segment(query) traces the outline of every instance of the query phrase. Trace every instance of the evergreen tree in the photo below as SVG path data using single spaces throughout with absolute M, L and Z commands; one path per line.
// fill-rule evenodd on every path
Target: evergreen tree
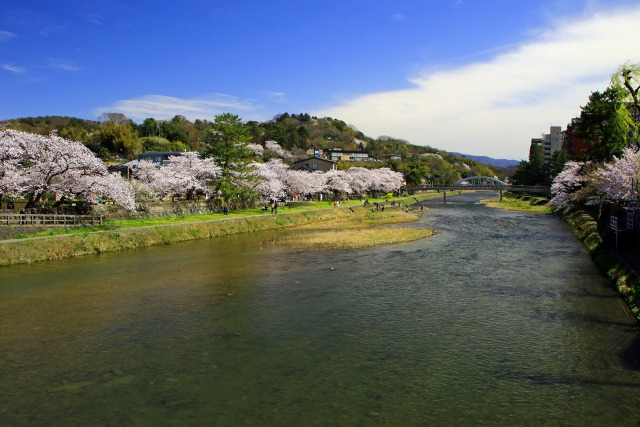
M 246 146 L 252 140 L 252 135 L 242 122 L 239 116 L 228 113 L 224 113 L 216 116 L 211 129 L 203 134 L 204 156 L 213 158 L 215 162 L 221 169 L 220 175 L 214 190 L 226 198 L 235 197 L 245 198 L 250 196 L 250 186 L 246 184 L 253 179 L 252 168 L 248 166 L 254 152 Z
M 626 95 L 624 90 L 618 86 L 611 86 L 603 92 L 592 92 L 588 103 L 583 107 L 578 121 L 577 134 L 591 144 L 592 150 L 589 156 L 592 160 L 601 161 L 610 161 L 615 156 L 620 156 L 624 148 L 630 145 L 630 139 L 634 122 L 623 100 Z
M 541 147 L 533 144 L 530 149 L 529 161 L 521 161 L 511 178 L 514 184 L 527 186 L 548 185 L 550 184 L 550 171 L 544 160 Z

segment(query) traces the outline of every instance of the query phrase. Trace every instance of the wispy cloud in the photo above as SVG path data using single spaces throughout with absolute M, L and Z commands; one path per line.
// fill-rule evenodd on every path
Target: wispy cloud
M 49 66 L 51 68 L 59 69 L 65 71 L 78 71 L 81 69 L 70 61 L 66 61 L 52 60 L 54 61 L 50 61 Z
M 103 25 L 103 21 L 102 20 L 98 15 L 92 13 L 88 13 L 90 14 L 85 15 L 85 19 L 89 22 L 95 25 L 101 26 Z
M 0 31 L 0 41 L 7 40 L 14 38 L 16 35 L 17 34 L 7 31 Z
M 407 19 L 406 16 L 400 13 L 396 13 L 392 15 L 392 20 L 395 22 L 401 22 L 406 20 Z
M 2 65 L 2 69 L 6 70 L 7 71 L 20 74 L 28 72 L 26 71 L 28 70 L 24 67 L 18 66 L 11 64 L 6 63 Z
M 284 103 L 288 101 L 288 97 L 286 93 L 285 92 L 269 91 L 263 91 L 264 97 L 273 102 L 280 103 Z
M 138 98 L 118 101 L 112 106 L 99 107 L 95 110 L 96 116 L 106 112 L 119 112 L 136 121 L 140 121 L 150 117 L 158 119 L 167 119 L 178 115 L 182 115 L 192 120 L 197 119 L 203 119 L 212 120 L 215 115 L 230 111 L 251 111 L 257 108 L 251 101 L 224 94 L 215 94 L 204 97 L 193 99 L 186 99 L 161 95 L 149 95 Z
M 599 13 L 580 20 L 558 22 L 531 41 L 497 54 L 487 61 L 467 63 L 463 66 L 429 74 L 425 72 L 408 78 L 413 87 L 409 89 L 370 94 L 344 100 L 341 104 L 321 110 L 318 115 L 338 117 L 356 124 L 367 135 L 392 135 L 419 144 L 429 145 L 447 150 L 520 159 L 527 157 L 529 140 L 548 130 L 550 125 L 566 125 L 586 102 L 591 91 L 605 89 L 611 75 L 619 65 L 629 60 L 636 62 L 640 61 L 637 42 L 640 38 L 640 6 L 607 14 Z M 625 29 L 623 38 L 620 29 Z

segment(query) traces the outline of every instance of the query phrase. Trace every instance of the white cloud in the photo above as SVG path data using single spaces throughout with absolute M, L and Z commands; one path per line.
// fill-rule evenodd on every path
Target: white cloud
M 453 69 L 431 73 L 424 72 L 407 79 L 414 85 L 409 89 L 369 94 L 345 100 L 339 105 L 323 109 L 318 115 L 337 117 L 355 124 L 367 135 L 376 136 L 383 134 L 405 139 L 415 144 L 427 145 L 450 151 L 519 159 L 527 158 L 530 139 L 548 131 L 550 125 L 565 126 L 580 110 L 580 106 L 585 104 L 591 92 L 606 88 L 611 74 L 626 61 L 638 62 L 640 58 L 637 42 L 640 38 L 640 6 L 616 12 L 600 13 L 578 20 L 557 21 L 547 30 L 539 33 L 534 40 L 498 54 L 488 61 L 472 63 Z
M 12 64 L 3 64 L 2 67 L 4 70 L 19 74 L 26 73 L 27 69 L 24 67 L 16 66 Z
M 185 99 L 161 95 L 149 95 L 133 99 L 117 101 L 114 105 L 96 108 L 95 112 L 96 116 L 106 112 L 121 112 L 134 121 L 140 121 L 150 117 L 158 119 L 168 119 L 178 115 L 184 116 L 191 120 L 200 119 L 212 120 L 215 115 L 227 112 L 231 110 L 238 111 L 250 111 L 256 108 L 249 100 L 244 100 L 233 96 L 222 94 L 214 94 L 206 97 L 195 99 Z
M 401 22 L 406 20 L 406 16 L 402 14 L 398 13 L 396 13 L 392 15 L 392 20 L 396 22 Z
M 16 36 L 16 34 L 8 31 L 0 31 L 0 41 L 3 40 L 8 40 Z

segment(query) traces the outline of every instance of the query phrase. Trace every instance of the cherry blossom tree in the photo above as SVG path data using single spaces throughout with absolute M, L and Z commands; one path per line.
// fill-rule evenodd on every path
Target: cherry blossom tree
M 324 173 L 325 185 L 326 190 L 332 191 L 337 195 L 341 193 L 351 194 L 353 191 L 348 181 L 346 176 L 346 172 L 341 170 L 330 170 Z
M 303 170 L 290 170 L 287 174 L 284 179 L 291 195 L 310 196 L 316 194 L 320 194 L 326 192 L 326 180 L 324 174 L 319 172 L 311 172 Z
M 381 168 L 372 170 L 370 189 L 372 191 L 379 191 L 385 193 L 400 189 L 404 181 L 403 173 L 395 172 L 388 168 Z
M 213 181 L 220 176 L 220 169 L 211 158 L 201 159 L 195 152 L 188 152 L 178 156 L 169 156 L 167 164 L 161 166 L 156 163 L 144 160 L 140 161 L 134 170 L 133 176 L 137 180 L 146 185 L 162 198 L 185 195 L 187 199 L 192 199 L 196 193 L 209 193 Z
M 72 194 L 80 194 L 85 193 L 87 200 L 94 202 L 99 201 L 103 196 L 113 201 L 130 211 L 134 211 L 136 207 L 134 192 L 129 182 L 121 177 L 119 173 L 108 173 L 105 175 L 85 175 L 76 181 L 71 183 L 70 182 Z M 89 193 L 85 189 L 90 189 Z
M 583 178 L 580 173 L 584 165 L 584 162 L 578 162 L 570 161 L 565 164 L 565 168 L 554 179 L 551 186 L 551 193 L 553 197 L 549 202 L 549 204 L 554 210 L 568 212 L 574 204 L 574 194 L 583 184 Z
M 250 150 L 257 156 L 262 156 L 264 153 L 264 148 L 262 145 L 254 143 L 250 143 L 252 144 L 247 144 L 246 147 Z
M 2 152 L 2 191 L 8 194 L 19 195 L 28 199 L 27 207 L 31 207 L 38 203 L 48 194 L 57 194 L 68 198 L 83 197 L 90 198 L 99 197 L 109 199 L 121 204 L 128 209 L 136 209 L 132 202 L 133 196 L 127 182 L 120 178 L 121 182 L 116 182 L 102 162 L 88 149 L 81 143 L 67 140 L 54 135 L 44 136 L 11 130 L 0 131 L 0 152 Z
M 640 176 L 640 153 L 637 149 L 631 148 L 624 149 L 621 157 L 614 157 L 614 160 L 610 163 L 605 164 L 604 168 L 599 171 L 601 182 L 601 190 L 614 200 L 631 200 L 638 197 L 637 181 Z
M 602 204 L 605 198 L 605 193 L 601 191 L 601 175 L 598 164 L 590 162 L 580 162 L 568 161 L 563 170 L 554 179 L 551 186 L 551 193 L 553 197 L 548 203 L 554 210 L 566 213 L 579 203 L 589 205 Z
M 265 163 L 259 163 L 255 162 L 250 165 L 254 170 L 254 175 L 256 179 L 250 185 L 252 189 L 260 193 L 261 196 L 268 199 L 278 199 L 287 195 L 287 186 L 285 182 L 285 178 L 290 170 L 288 166 L 283 163 L 280 159 L 271 159 Z
M 4 197 L 13 198 L 18 197 L 23 191 L 25 182 L 16 165 L 11 162 L 0 160 L 0 203 Z
M 161 180 L 162 178 L 159 164 L 148 160 L 140 160 L 137 164 L 133 169 L 132 173 L 132 177 L 137 181 L 146 185 L 153 187 L 155 181 Z
M 23 157 L 21 145 L 19 143 L 18 134 L 11 132 L 3 132 L 0 137 L 0 202 L 5 197 L 14 198 L 24 191 L 25 179 L 19 172 L 20 163 Z
M 264 148 L 272 152 L 278 156 L 284 158 L 289 158 L 293 157 L 292 153 L 282 148 L 282 147 L 277 141 L 270 140 L 266 141 L 265 140 L 265 144 Z
M 192 199 L 196 193 L 209 193 L 211 185 L 221 174 L 221 168 L 210 158 L 200 158 L 197 153 L 189 152 L 178 156 L 169 156 L 169 163 L 162 167 L 164 173 L 172 183 L 171 190 L 174 194 L 186 194 L 187 199 Z
M 352 189 L 356 194 L 361 195 L 369 191 L 371 185 L 372 171 L 369 169 L 361 167 L 352 167 L 347 170 L 346 177 L 347 180 Z

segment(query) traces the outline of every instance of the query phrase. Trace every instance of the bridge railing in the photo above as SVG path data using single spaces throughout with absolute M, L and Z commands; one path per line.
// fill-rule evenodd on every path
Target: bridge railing
M 101 225 L 104 217 L 95 215 L 70 215 L 48 214 L 30 214 L 0 213 L 0 225 L 10 226 L 31 225 L 56 226 L 81 225 Z
M 542 186 L 508 186 L 504 190 L 516 193 L 521 193 L 540 194 L 548 196 L 551 194 L 550 187 Z
M 423 186 L 402 188 L 406 191 L 414 191 L 418 190 L 422 191 L 426 190 L 443 191 L 468 190 L 479 190 L 498 191 L 502 190 L 517 193 L 526 193 L 535 194 L 550 195 L 550 188 L 543 186 L 525 186 L 503 185 L 444 185 L 442 186 Z

